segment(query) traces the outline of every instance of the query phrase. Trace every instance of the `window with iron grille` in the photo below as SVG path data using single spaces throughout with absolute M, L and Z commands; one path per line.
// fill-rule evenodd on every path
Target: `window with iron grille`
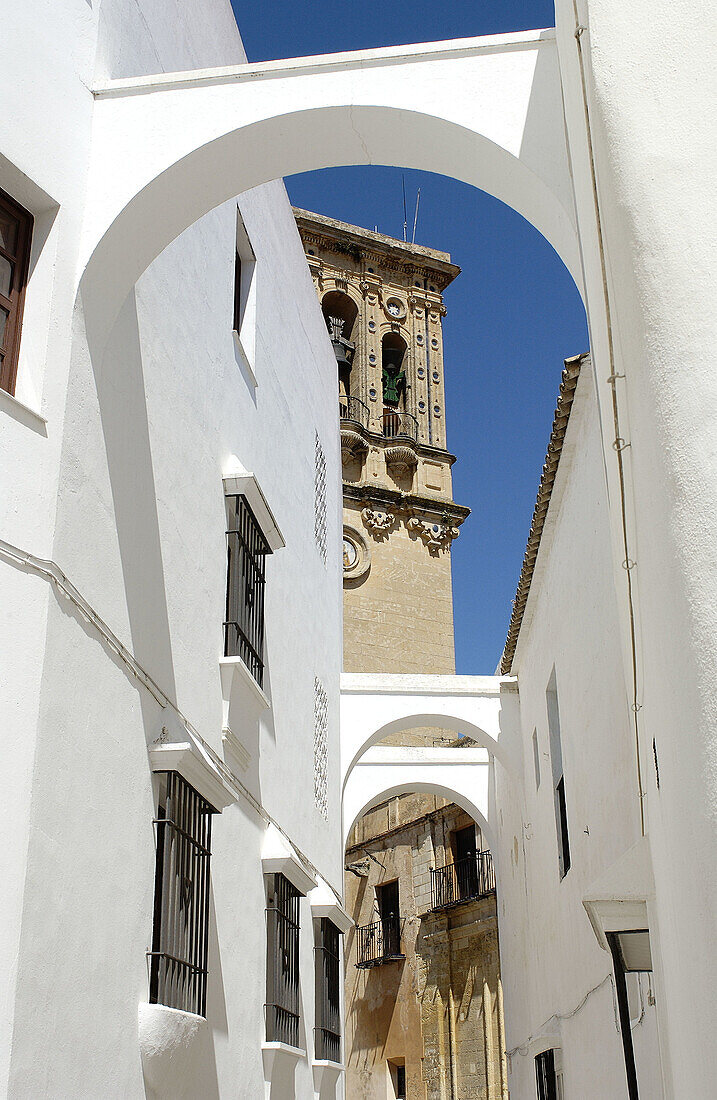
M 10 393 L 14 393 L 17 368 L 24 297 L 28 271 L 33 220 L 31 215 L 0 190 L 0 387 Z
M 316 1024 L 315 1056 L 317 1060 L 325 1060 L 340 1063 L 341 1058 L 340 1007 L 340 932 L 329 918 L 320 918 L 315 920 Z
M 264 605 L 265 571 L 265 560 L 269 547 L 249 505 L 242 495 L 226 497 L 228 520 L 227 543 L 227 577 L 225 633 L 225 656 L 240 656 L 259 685 L 263 685 Z
M 299 915 L 300 893 L 284 875 L 276 873 L 266 876 L 267 900 L 267 986 L 266 1023 L 267 1041 L 283 1043 L 297 1048 L 299 1044 Z
M 204 1016 L 206 1011 L 211 820 L 214 808 L 176 772 L 159 773 L 160 787 L 157 816 L 155 820 L 157 845 L 156 856 L 153 935 L 150 955 L 150 1001 Z

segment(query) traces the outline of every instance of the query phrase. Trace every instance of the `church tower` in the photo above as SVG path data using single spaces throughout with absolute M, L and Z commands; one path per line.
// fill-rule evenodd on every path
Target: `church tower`
M 345 672 L 454 673 L 454 657 L 450 546 L 470 510 L 453 502 L 451 470 L 455 457 L 447 450 L 443 361 L 443 291 L 461 271 L 444 252 L 407 243 L 298 209 L 296 219 L 337 359 L 343 481 L 344 529 L 344 668 Z
M 460 272 L 445 252 L 411 244 L 298 209 L 295 216 L 336 357 L 343 483 L 344 637 L 343 669 L 347 672 L 452 674 L 455 670 L 450 549 L 469 510 L 453 501 L 451 469 L 455 458 L 447 449 L 443 355 L 443 291 Z M 491 859 L 477 824 L 459 807 L 440 795 L 416 793 L 393 797 L 363 815 L 351 830 L 346 851 L 345 902 L 356 926 L 345 938 L 345 1035 L 346 1091 L 351 1100 L 442 1100 L 449 1095 L 465 1100 L 506 1100 L 495 885 Z M 458 751 L 469 742 L 446 730 L 405 730 L 383 742 L 411 746 L 441 743 Z

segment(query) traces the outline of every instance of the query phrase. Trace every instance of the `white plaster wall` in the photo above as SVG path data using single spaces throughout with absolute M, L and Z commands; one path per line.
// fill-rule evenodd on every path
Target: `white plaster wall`
M 503 770 L 496 766 L 497 800 L 503 828 L 499 844 L 501 875 L 499 915 L 508 1051 L 518 1048 L 511 1058 L 511 1095 L 521 1100 L 534 1096 L 536 1041 L 554 1034 L 563 1046 L 565 1095 L 602 1100 L 626 1094 L 623 1055 L 613 1009 L 610 956 L 599 947 L 581 901 L 590 884 L 639 838 L 637 785 L 620 651 L 599 432 L 592 371 L 586 362 L 577 389 L 513 668 L 519 680 L 523 755 L 524 805 L 512 795 Z M 545 692 L 554 666 L 556 672 L 572 868 L 560 881 Z M 532 730 L 537 729 L 542 780 L 536 790 Z M 583 997 L 596 987 L 582 1007 Z
M 3 496 L 3 536 L 32 551 L 54 558 L 163 690 L 221 756 L 222 701 L 218 662 L 222 649 L 226 549 L 222 473 L 233 454 L 258 478 L 287 544 L 267 561 L 265 690 L 272 701 L 246 774 L 239 777 L 327 880 L 341 891 L 342 860 L 339 799 L 338 692 L 341 647 L 339 462 L 333 358 L 283 185 L 275 182 L 241 197 L 242 216 L 257 258 L 256 388 L 238 356 L 231 331 L 236 203 L 227 203 L 182 235 L 150 266 L 123 309 L 102 362 L 90 361 L 70 299 L 52 295 L 53 332 L 62 350 L 44 402 L 48 434 L 26 427 L 12 402 L 0 405 L 0 440 L 13 472 L 14 497 Z M 9 890 L 16 903 L 7 944 L 8 970 L 18 970 L 2 1015 L 8 1094 L 19 1097 L 144 1096 L 137 1026 L 138 1005 L 149 995 L 145 954 L 151 938 L 155 807 L 146 746 L 159 734 L 160 708 L 75 610 L 43 580 L 1 564 L 23 657 L 5 680 L 11 720 L 10 762 L 18 840 Z M 215 818 L 208 1010 L 210 1030 L 195 1061 L 196 1089 L 209 1096 L 263 1096 L 265 925 L 260 850 L 265 823 L 245 800 Z M 81 102 L 62 119 L 37 109 L 36 147 L 61 127 L 68 139 L 56 149 L 60 222 L 66 200 L 81 205 L 91 103 L 86 92 L 97 52 L 99 71 L 122 75 L 243 59 L 228 3 L 159 5 L 104 2 L 99 15 L 83 2 L 63 4 L 63 42 L 88 18 L 82 56 L 74 44 L 65 75 L 53 50 L 42 81 L 51 93 L 62 76 Z M 309 1054 L 295 1068 L 296 1095 L 312 1096 L 314 965 L 310 908 L 303 902 L 301 959 L 302 1028 Z M 329 821 L 314 804 L 314 676 L 320 677 L 329 697 Z M 328 560 L 324 565 L 314 540 L 314 432 L 319 435 L 327 458 Z M 44 51 L 55 25 L 30 5 L 20 19 L 25 54 Z M 58 243 L 58 264 L 72 266 L 79 230 L 76 217 Z M 37 335 L 29 313 L 22 342 L 33 346 Z M 37 166 L 29 155 L 21 167 L 31 173 Z M 51 191 L 44 172 L 35 181 Z
M 715 481 L 715 378 L 713 354 L 717 326 L 711 282 L 717 250 L 714 226 L 715 172 L 714 122 L 717 93 L 712 47 L 717 27 L 715 7 L 681 2 L 659 9 L 642 1 L 627 7 L 612 0 L 593 0 L 579 7 L 588 59 L 588 85 L 617 355 L 618 395 L 626 415 L 624 436 L 628 439 L 629 513 L 637 593 L 641 744 L 647 792 L 646 806 L 656 890 L 655 929 L 660 938 L 669 1024 L 661 1036 L 671 1049 L 669 1073 L 675 1096 L 711 1096 L 717 1076 L 714 991 L 717 980 L 715 951 L 717 879 L 715 867 L 717 728 L 717 577 L 714 533 L 717 517 Z M 562 0 L 555 6 L 566 59 L 573 22 L 571 4 Z M 657 791 L 651 757 L 655 737 L 662 787 Z M 684 951 L 687 942 L 704 947 Z

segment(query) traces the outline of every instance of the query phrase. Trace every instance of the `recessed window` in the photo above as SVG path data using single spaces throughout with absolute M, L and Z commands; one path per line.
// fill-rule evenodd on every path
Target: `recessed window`
M 316 1024 L 315 1057 L 319 1060 L 324 1060 L 341 1063 L 340 992 L 340 932 L 329 918 L 315 919 Z
M 227 536 L 227 566 L 226 615 L 224 625 L 224 656 L 240 656 L 261 688 L 263 681 L 265 557 L 271 550 L 245 497 L 241 495 L 226 496 L 228 525 Z
M 299 1047 L 299 918 L 300 893 L 284 875 L 277 873 L 266 876 L 267 901 L 266 917 L 267 944 L 266 1038 L 268 1042 L 280 1042 L 293 1047 Z
M 31 215 L 0 190 L 0 387 L 10 393 L 14 393 L 18 359 L 25 288 L 27 280 L 33 220 Z
M 211 848 L 211 815 L 216 811 L 176 772 L 163 772 L 159 774 L 160 787 L 156 822 L 156 855 L 152 949 L 150 953 L 150 1001 L 202 1016 L 206 1014 L 210 856 Z
M 397 1100 L 406 1100 L 406 1070 L 405 1063 L 388 1062 L 388 1068 L 391 1086 L 390 1095 Z
M 535 775 L 536 791 L 540 785 L 540 763 L 538 739 L 536 729 L 533 729 L 532 742 Z
M 535 1061 L 537 1092 L 538 1100 L 563 1100 L 562 1073 L 559 1067 L 559 1060 L 558 1056 L 560 1052 L 553 1049 L 548 1049 L 536 1056 Z
M 247 364 L 253 373 L 255 354 L 256 297 L 255 275 L 256 269 L 256 258 L 240 214 L 237 210 L 234 286 L 233 326 L 237 342 Z
M 571 865 L 565 785 L 563 766 L 560 722 L 555 669 L 553 669 L 546 693 L 546 700 L 550 742 L 551 767 L 552 772 L 560 875 L 562 879 L 567 873 Z

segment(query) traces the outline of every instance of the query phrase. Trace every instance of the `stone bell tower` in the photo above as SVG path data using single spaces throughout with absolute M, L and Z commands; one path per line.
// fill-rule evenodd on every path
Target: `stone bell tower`
M 295 216 L 336 356 L 343 476 L 344 534 L 344 669 L 348 672 L 454 673 L 454 655 L 450 546 L 470 510 L 453 502 L 451 470 L 455 458 L 446 448 L 442 319 L 446 312 L 441 294 L 459 272 L 447 253 L 407 243 L 298 209 Z

